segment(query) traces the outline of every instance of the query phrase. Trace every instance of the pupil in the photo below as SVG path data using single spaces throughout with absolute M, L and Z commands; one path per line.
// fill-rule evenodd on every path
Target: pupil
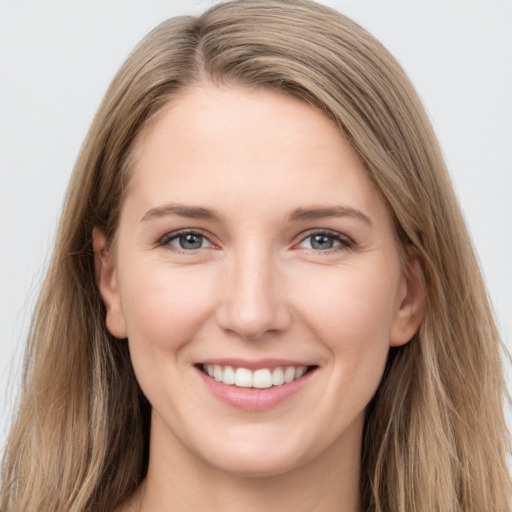
M 330 237 L 323 235 L 313 235 L 311 244 L 314 249 L 329 249 L 333 247 L 333 239 Z
M 180 246 L 184 249 L 196 249 L 201 248 L 202 242 L 202 237 L 199 235 L 189 234 L 185 234 L 180 237 Z

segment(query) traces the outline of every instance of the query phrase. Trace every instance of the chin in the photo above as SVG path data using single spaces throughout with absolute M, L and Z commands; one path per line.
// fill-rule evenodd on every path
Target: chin
M 270 455 L 260 450 L 259 453 L 241 455 L 235 453 L 231 456 L 226 457 L 222 460 L 205 460 L 214 468 L 224 473 L 238 476 L 242 478 L 259 478 L 274 477 L 288 473 L 294 470 L 301 465 L 299 460 L 296 457 L 285 454 L 276 454 Z
M 307 449 L 304 443 L 290 438 L 289 433 L 286 439 L 270 439 L 266 436 L 240 436 L 236 439 L 228 435 L 224 438 L 230 440 L 229 445 L 223 443 L 208 447 L 202 454 L 198 453 L 199 457 L 210 466 L 226 473 L 238 475 L 242 477 L 274 477 L 294 470 L 302 465 L 306 464 L 316 456 Z

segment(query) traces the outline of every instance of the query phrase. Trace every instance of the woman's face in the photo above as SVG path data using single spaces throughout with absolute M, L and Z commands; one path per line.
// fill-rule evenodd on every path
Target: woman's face
M 273 92 L 205 85 L 187 90 L 169 104 L 139 137 L 135 149 L 130 187 L 121 212 L 116 249 L 111 255 L 99 230 L 94 233 L 99 284 L 107 309 L 107 327 L 118 338 L 127 337 L 136 376 L 152 407 L 152 456 L 245 475 L 273 475 L 328 460 L 359 459 L 364 410 L 379 385 L 390 345 L 406 344 L 418 325 L 415 295 L 419 280 L 403 270 L 389 212 L 367 176 L 359 158 L 331 121 L 307 104 Z

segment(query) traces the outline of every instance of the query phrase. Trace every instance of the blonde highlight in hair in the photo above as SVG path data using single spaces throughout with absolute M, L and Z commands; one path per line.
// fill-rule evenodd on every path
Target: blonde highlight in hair
M 500 358 L 501 344 L 471 243 L 435 136 L 421 102 L 401 67 L 382 45 L 354 22 L 326 7 L 304 0 L 233 0 L 215 6 L 199 17 L 180 17 L 166 21 L 147 36 L 126 61 L 111 84 L 84 143 L 70 183 L 50 267 L 39 298 L 29 336 L 21 401 L 4 457 L 0 503 L 1 511 L 40 510 L 71 512 L 115 509 L 139 487 L 147 471 L 150 408 L 133 375 L 126 341 L 113 338 L 104 327 L 105 310 L 96 286 L 91 236 L 94 225 L 103 229 L 111 243 L 115 238 L 120 208 L 129 184 L 131 149 L 145 125 L 181 91 L 202 82 L 224 83 L 244 87 L 269 89 L 307 101 L 334 121 L 359 154 L 369 174 L 390 207 L 404 251 L 414 250 L 423 264 L 426 294 L 425 319 L 411 343 L 391 350 L 383 380 L 367 411 L 363 443 L 361 489 L 365 509 L 374 512 L 508 512 L 510 504 L 510 480 L 505 458 L 510 448 L 502 409 L 505 390 Z

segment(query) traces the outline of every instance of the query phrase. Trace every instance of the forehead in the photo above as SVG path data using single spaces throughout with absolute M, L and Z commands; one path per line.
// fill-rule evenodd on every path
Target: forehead
M 130 194 L 136 194 L 149 207 L 169 201 L 191 201 L 225 207 L 225 200 L 257 208 L 266 201 L 272 203 L 276 212 L 291 202 L 314 203 L 336 203 L 349 200 L 361 207 L 382 212 L 383 200 L 369 179 L 359 156 L 332 121 L 325 115 L 306 103 L 291 97 L 269 90 L 249 90 L 237 87 L 202 85 L 187 89 L 169 102 L 140 134 L 135 145 L 130 188 Z

